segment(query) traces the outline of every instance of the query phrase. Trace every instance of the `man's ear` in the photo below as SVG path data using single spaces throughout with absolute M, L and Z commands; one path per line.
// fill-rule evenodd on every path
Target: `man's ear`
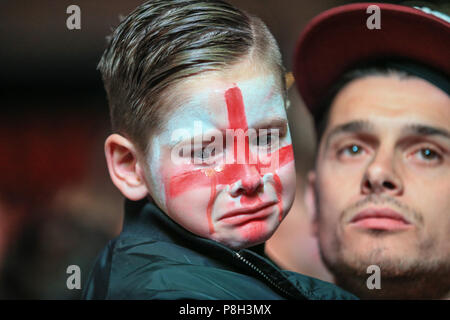
M 112 134 L 105 140 L 105 152 L 109 173 L 113 183 L 122 193 L 127 198 L 135 201 L 140 200 L 147 196 L 149 192 L 145 183 L 144 171 L 141 167 L 138 161 L 138 154 L 137 150 L 132 142 L 126 138 L 118 134 Z
M 311 229 L 312 236 L 317 237 L 318 235 L 318 216 L 316 204 L 316 195 L 315 191 L 316 175 L 315 171 L 309 171 L 307 175 L 307 181 L 306 188 L 304 196 L 305 203 L 308 214 L 310 218 L 312 228 Z

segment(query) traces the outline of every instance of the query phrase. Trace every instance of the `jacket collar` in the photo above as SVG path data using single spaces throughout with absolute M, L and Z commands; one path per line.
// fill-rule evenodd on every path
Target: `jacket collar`
M 294 286 L 276 265 L 273 264 L 264 254 L 264 244 L 236 251 L 231 249 L 216 241 L 200 237 L 188 231 L 182 227 L 165 214 L 160 208 L 146 199 L 139 201 L 133 201 L 126 199 L 125 204 L 125 212 L 124 225 L 121 236 L 125 237 L 129 236 L 138 237 L 142 237 L 154 240 L 172 242 L 191 249 L 213 259 L 224 262 L 228 265 L 238 268 L 243 272 L 257 277 L 266 282 L 276 290 L 281 290 L 288 298 L 305 299 L 304 293 L 300 292 L 298 287 Z M 259 270 L 254 270 L 256 265 Z

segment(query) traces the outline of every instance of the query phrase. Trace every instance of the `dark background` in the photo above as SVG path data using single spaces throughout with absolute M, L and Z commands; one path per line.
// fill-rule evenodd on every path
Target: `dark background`
M 119 15 L 126 15 L 143 1 L 44 0 L 40 1 L 8 0 L 0 3 L 0 184 L 0 299 L 78 299 L 81 291 L 66 289 L 66 266 L 73 264 L 79 265 L 82 271 L 82 282 L 86 281 L 90 267 L 101 248 L 121 230 L 123 198 L 110 182 L 103 153 L 103 143 L 109 132 L 108 108 L 100 77 L 96 67 L 106 43 L 105 38 L 119 22 Z M 331 7 L 356 1 L 306 0 L 235 0 L 229 2 L 264 19 L 280 44 L 287 70 L 291 68 L 292 53 L 298 35 L 307 22 L 317 14 Z M 298 97 L 292 92 L 294 105 L 291 111 L 296 119 L 302 119 L 290 125 L 294 135 L 304 137 L 294 142 L 296 150 L 302 150 L 298 163 L 299 171 L 303 172 L 311 166 L 314 142 L 310 119 Z M 66 25 L 66 8 L 74 3 L 81 8 L 81 30 L 67 30 Z M 445 5 L 449 1 L 433 1 Z

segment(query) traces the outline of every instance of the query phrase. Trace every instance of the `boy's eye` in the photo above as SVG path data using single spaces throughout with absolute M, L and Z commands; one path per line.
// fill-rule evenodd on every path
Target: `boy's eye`
M 203 159 L 207 159 L 214 156 L 215 154 L 215 148 L 211 148 L 203 147 L 203 148 L 195 150 L 192 150 L 191 154 L 191 158 Z
M 272 140 L 272 137 L 269 133 L 268 135 L 264 135 L 260 136 L 257 137 L 257 145 L 260 146 L 267 146 L 271 144 Z
M 279 136 L 275 134 L 276 135 L 269 133 L 268 134 L 264 134 L 258 135 L 256 139 L 256 143 L 258 147 L 271 147 L 271 146 L 276 144 L 278 141 Z

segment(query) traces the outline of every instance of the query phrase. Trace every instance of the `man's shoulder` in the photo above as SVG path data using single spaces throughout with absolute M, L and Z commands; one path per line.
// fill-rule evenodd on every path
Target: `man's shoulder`
M 315 300 L 353 300 L 358 299 L 356 296 L 342 289 L 334 284 L 318 279 L 291 271 L 282 271 L 288 278 L 292 282 L 303 292 L 308 299 Z

